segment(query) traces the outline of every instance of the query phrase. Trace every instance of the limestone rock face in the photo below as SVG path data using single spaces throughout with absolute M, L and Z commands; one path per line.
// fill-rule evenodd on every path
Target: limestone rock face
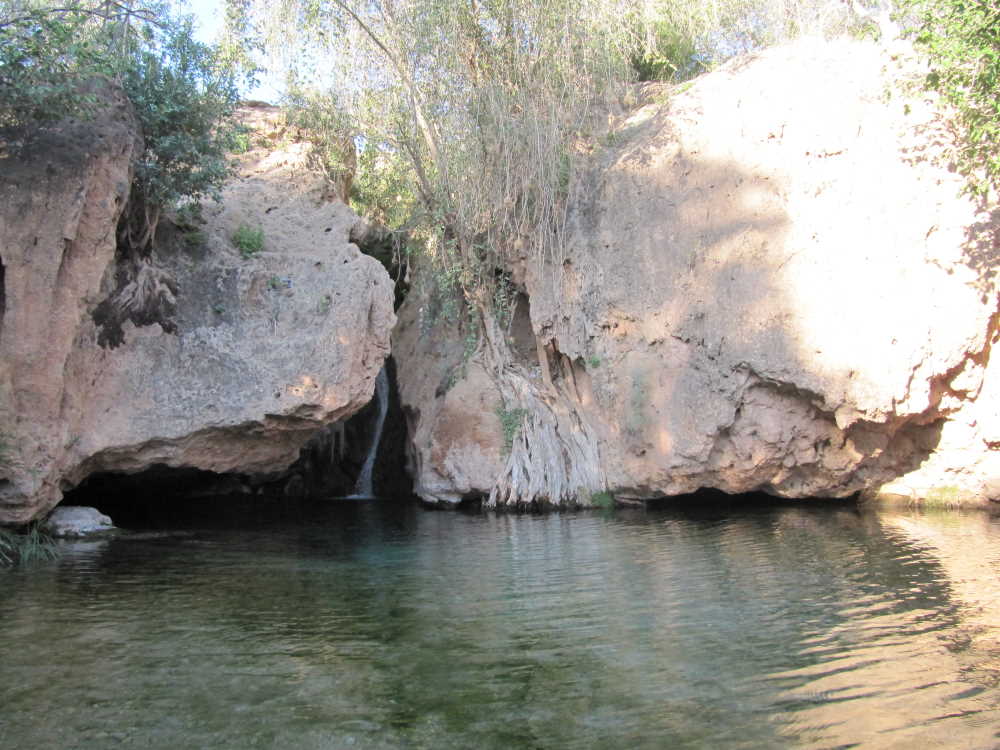
M 502 472 L 504 464 L 504 433 L 497 407 L 502 405 L 500 393 L 490 377 L 487 367 L 476 357 L 463 364 L 463 340 L 456 321 L 445 320 L 434 314 L 428 286 L 421 283 L 414 286 L 400 311 L 400 320 L 393 334 L 393 355 L 396 362 L 400 397 L 409 432 L 409 469 L 416 493 L 427 503 L 446 505 L 489 492 L 493 482 Z
M 253 147 L 239 158 L 239 174 L 225 187 L 222 204 L 206 203 L 204 225 L 166 233 L 153 257 L 125 264 L 115 259 L 115 224 L 127 195 L 137 127 L 124 101 L 118 108 L 70 133 L 56 133 L 44 153 L 29 153 L 0 172 L 0 245 L 4 267 L 5 312 L 0 337 L 0 406 L 5 445 L 0 486 L 0 523 L 23 523 L 52 509 L 65 491 L 96 471 L 136 472 L 154 465 L 264 474 L 281 471 L 296 459 L 300 446 L 321 426 L 354 413 L 370 400 L 394 324 L 392 282 L 380 264 L 349 242 L 357 218 L 344 204 L 324 199 L 325 183 L 307 167 L 307 146 L 284 137 L 275 111 L 263 107 L 246 111 Z M 263 230 L 264 249 L 245 258 L 231 238 L 240 226 Z M 112 308 L 131 313 L 120 319 L 100 311 Z M 145 304 L 160 317 L 133 314 Z
M 738 60 L 632 112 L 619 126 L 613 144 L 592 155 L 588 170 L 576 176 L 570 200 L 570 230 L 564 258 L 543 265 L 529 259 L 513 271 L 530 298 L 530 330 L 544 350 L 554 396 L 573 403 L 580 425 L 595 434 L 608 489 L 622 497 L 655 497 L 712 487 L 731 492 L 761 491 L 792 497 L 879 494 L 880 487 L 918 499 L 943 492 L 956 502 L 997 499 L 997 375 L 990 363 L 991 345 L 997 336 L 997 222 L 958 195 L 962 182 L 941 160 L 944 129 L 933 101 L 886 96 L 887 87 L 907 70 L 902 46 L 893 55 L 871 43 L 810 41 Z M 415 431 L 421 476 L 448 476 L 430 445 L 440 441 L 433 427 L 450 405 L 423 400 Z M 497 397 L 465 393 L 466 420 L 489 419 L 479 405 Z M 464 482 L 487 494 L 497 478 L 486 471 Z M 504 461 L 497 442 L 493 459 Z

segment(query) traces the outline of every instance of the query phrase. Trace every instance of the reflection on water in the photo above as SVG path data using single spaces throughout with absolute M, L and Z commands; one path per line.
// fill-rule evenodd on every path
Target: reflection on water
M 1000 520 L 977 514 L 874 513 L 827 506 L 691 512 L 668 510 L 548 516 L 472 515 L 423 511 L 410 505 L 355 501 L 206 520 L 182 531 L 68 545 L 61 561 L 0 574 L 0 747 L 45 748 L 635 747 L 639 748 L 886 747 L 996 748 L 1000 741 Z

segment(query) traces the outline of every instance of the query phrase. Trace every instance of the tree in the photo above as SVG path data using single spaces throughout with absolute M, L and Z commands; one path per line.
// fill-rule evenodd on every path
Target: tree
M 312 166 L 322 172 L 338 197 L 346 203 L 350 201 L 353 178 L 357 168 L 357 151 L 350 125 L 335 97 L 297 86 L 292 83 L 285 97 L 285 115 L 289 123 L 307 132 L 312 145 L 311 160 Z
M 580 134 L 598 125 L 607 97 L 617 93 L 617 84 L 628 76 L 628 64 L 621 50 L 632 32 L 616 4 L 597 0 L 558 0 L 541 4 L 517 0 L 451 2 L 444 0 L 416 0 L 379 4 L 330 0 L 318 3 L 290 3 L 282 6 L 289 15 L 269 18 L 275 28 L 305 28 L 310 32 L 294 50 L 300 69 L 303 58 L 330 72 L 325 76 L 346 121 L 352 122 L 365 142 L 386 153 L 404 155 L 409 165 L 431 260 L 440 267 L 459 266 L 464 299 L 479 313 L 488 313 L 495 270 L 515 246 L 533 246 L 539 257 L 556 257 L 564 218 L 572 149 Z
M 634 40 L 632 21 L 625 4 L 603 0 L 551 0 L 543 4 L 524 0 L 402 0 L 380 3 L 322 0 L 260 7 L 265 23 L 281 31 L 288 66 L 327 90 L 364 142 L 360 162 L 382 153 L 394 165 L 401 156 L 407 163 L 416 209 L 408 227 L 424 241 L 423 266 L 460 299 L 469 355 L 480 358 L 494 375 L 509 412 L 524 415 L 508 459 L 508 472 L 496 490 L 494 502 L 528 502 L 543 494 L 551 503 L 570 502 L 603 488 L 593 435 L 561 425 L 570 412 L 550 406 L 546 395 L 511 354 L 504 332 L 512 291 L 503 269 L 518 255 L 527 254 L 531 262 L 561 264 L 573 155 L 606 130 L 606 115 L 630 73 L 626 52 Z M 288 44 L 288 28 L 307 29 L 298 46 Z M 526 477 L 548 477 L 544 488 Z
M 0 129 L 9 138 L 23 137 L 32 129 L 74 115 L 84 115 L 94 101 L 80 96 L 80 88 L 89 77 L 106 71 L 105 56 L 99 44 L 94 42 L 93 25 L 109 17 L 97 9 L 93 12 L 80 10 L 72 4 L 65 10 L 48 10 L 22 7 L 12 3 L 0 3 Z
M 198 201 L 205 197 L 218 197 L 221 186 L 230 173 L 227 153 L 231 145 L 233 130 L 232 118 L 239 100 L 236 70 L 220 64 L 217 51 L 195 40 L 190 16 L 178 18 L 167 15 L 165 24 L 141 24 L 132 37 L 134 41 L 116 62 L 118 80 L 134 105 L 142 127 L 146 147 L 136 167 L 124 237 L 133 247 L 143 250 L 151 246 L 161 212 L 184 201 Z
M 331 94 L 330 101 L 365 143 L 407 161 L 417 211 L 409 224 L 423 239 L 422 267 L 432 272 L 440 288 L 456 291 L 465 311 L 466 356 L 476 356 L 492 374 L 504 401 L 502 413 L 518 416 L 505 471 L 491 493 L 491 503 L 572 502 L 605 489 L 594 436 L 574 411 L 571 379 L 549 373 L 544 341 L 537 341 L 543 378 L 539 383 L 514 356 L 504 334 L 513 296 L 508 271 L 515 263 L 535 264 L 534 278 L 558 280 L 565 260 L 567 212 L 576 163 L 602 147 L 620 100 L 645 64 L 647 77 L 681 77 L 737 53 L 807 30 L 834 28 L 823 13 L 831 9 L 849 18 L 836 0 L 718 0 L 706 4 L 688 0 L 296 0 L 277 4 L 259 1 L 255 8 L 280 63 Z M 302 38 L 289 40 L 288 29 L 304 29 Z
M 58 4 L 0 3 L 0 126 L 10 139 L 24 141 L 40 130 L 70 116 L 87 118 L 97 99 L 84 93 L 96 77 L 109 79 L 121 86 L 133 104 L 142 126 L 145 148 L 136 166 L 129 204 L 119 236 L 131 249 L 144 252 L 150 248 L 161 212 L 183 201 L 216 195 L 228 173 L 226 157 L 230 133 L 230 119 L 238 102 L 237 78 L 245 72 L 223 60 L 218 51 L 194 40 L 191 18 L 175 15 L 163 4 L 138 5 L 116 0 L 72 0 Z
M 929 69 L 924 82 L 926 88 L 938 92 L 953 109 L 958 127 L 955 159 L 959 171 L 967 180 L 966 188 L 969 193 L 985 200 L 991 191 L 1000 191 L 1000 59 L 1000 0 L 904 0 L 901 8 L 916 19 L 913 31 L 916 43 L 927 55 Z

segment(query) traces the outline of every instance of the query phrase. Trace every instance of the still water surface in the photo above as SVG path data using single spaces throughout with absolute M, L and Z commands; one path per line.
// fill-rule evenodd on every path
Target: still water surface
M 270 512 L 240 508 L 160 534 L 135 533 L 111 540 L 66 544 L 60 561 L 0 572 L 0 748 L 674 748 L 1000 748 L 1000 519 L 983 514 L 875 512 L 840 506 L 727 507 L 538 516 L 446 513 L 385 501 L 333 501 Z

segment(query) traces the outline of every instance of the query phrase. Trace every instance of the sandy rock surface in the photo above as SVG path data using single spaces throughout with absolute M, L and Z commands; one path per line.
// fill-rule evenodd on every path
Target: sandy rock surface
M 391 280 L 378 262 L 362 254 L 348 237 L 358 218 L 342 203 L 330 200 L 325 182 L 307 166 L 307 146 L 289 139 L 272 108 L 252 108 L 243 113 L 254 130 L 249 151 L 239 157 L 239 174 L 225 187 L 222 204 L 205 203 L 205 224 L 168 238 L 139 275 L 174 309 L 162 325 L 123 323 L 119 346 L 108 345 L 108 326 L 95 324 L 92 313 L 122 289 L 115 258 L 115 223 L 127 190 L 135 127 L 125 105 L 73 136 L 86 145 L 62 158 L 61 143 L 1 174 L 0 239 L 5 269 L 6 311 L 0 335 L 0 382 L 5 439 L 4 480 L 0 485 L 0 522 L 24 522 L 51 509 L 68 489 L 96 471 L 136 472 L 155 464 L 226 472 L 267 473 L 280 471 L 294 461 L 302 444 L 322 425 L 349 416 L 370 400 L 376 376 L 389 350 L 389 334 L 394 323 Z M 231 239 L 240 226 L 264 230 L 264 250 L 245 259 Z
M 566 256 L 557 264 L 525 263 L 531 332 L 546 349 L 556 396 L 574 401 L 577 414 L 597 436 L 608 489 L 622 497 L 655 497 L 714 487 L 731 492 L 762 491 L 790 497 L 878 494 L 883 486 L 910 497 L 945 496 L 951 502 L 984 502 L 997 496 L 997 372 L 989 366 L 992 341 L 997 337 L 996 245 L 981 240 L 999 230 L 958 193 L 962 183 L 943 159 L 944 130 L 934 101 L 901 97 L 893 82 L 913 69 L 904 45 L 890 50 L 866 42 L 810 40 L 738 60 L 635 109 L 575 179 Z M 448 475 L 449 453 L 430 450 L 455 418 L 451 401 L 412 381 L 402 392 L 414 406 L 419 474 L 435 499 L 450 495 L 437 479 Z M 497 398 L 488 379 L 476 394 L 464 393 L 468 421 L 485 421 Z M 475 489 L 487 494 L 497 477 L 485 471 L 456 483 L 452 499 Z M 413 322 L 398 335 L 398 348 L 414 347 Z M 503 462 L 499 439 L 494 441 L 494 461 Z M 411 378 L 413 367 L 401 363 L 402 379 Z M 409 308 L 400 317 L 415 322 L 417 311 Z

